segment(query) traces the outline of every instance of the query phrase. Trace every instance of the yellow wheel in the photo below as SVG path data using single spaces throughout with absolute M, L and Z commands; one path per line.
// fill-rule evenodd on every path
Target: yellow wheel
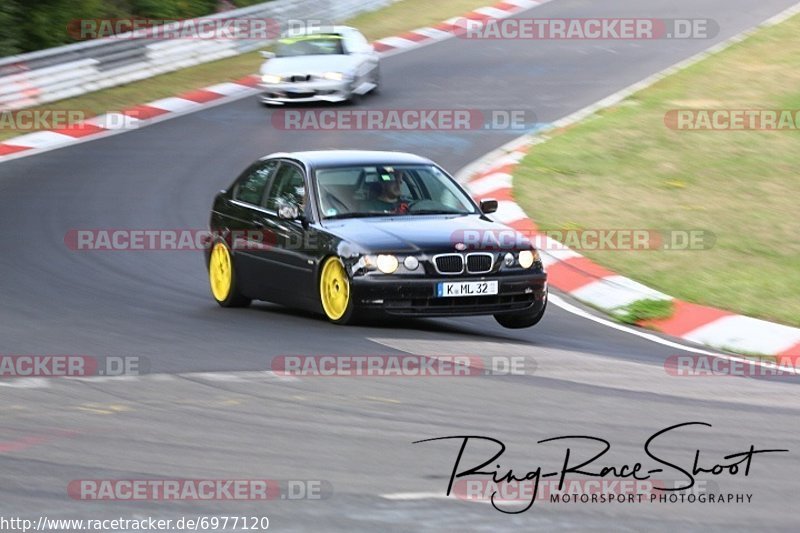
M 239 294 L 236 287 L 232 257 L 226 245 L 222 242 L 216 242 L 213 247 L 210 255 L 208 268 L 209 272 L 209 280 L 212 294 L 215 300 L 223 307 L 236 307 L 248 305 L 251 301 Z
M 337 323 L 347 323 L 353 315 L 353 308 L 350 290 L 350 284 L 343 264 L 338 257 L 330 257 L 324 262 L 320 276 L 320 297 L 323 310 L 328 319 Z

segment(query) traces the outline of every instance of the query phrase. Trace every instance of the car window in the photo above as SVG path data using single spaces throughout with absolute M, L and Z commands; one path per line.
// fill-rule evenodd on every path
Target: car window
M 262 200 L 266 186 L 277 165 L 276 161 L 259 162 L 251 168 L 238 182 L 234 190 L 233 197 L 237 200 L 255 205 L 261 205 Z
M 344 53 L 343 40 L 342 36 L 335 34 L 318 34 L 284 38 L 279 41 L 276 53 L 277 57 L 291 57 L 311 55 L 338 55 Z
M 449 177 L 433 165 L 370 166 L 318 169 L 316 173 L 320 211 L 324 218 L 370 216 L 382 215 L 387 213 L 408 215 L 423 214 L 468 214 L 476 212 L 474 205 Z
M 283 203 L 293 203 L 301 207 L 304 207 L 305 191 L 305 185 L 303 171 L 296 165 L 289 163 L 282 163 L 277 172 L 273 181 L 266 199 L 265 207 L 273 211 L 277 211 L 279 206 Z

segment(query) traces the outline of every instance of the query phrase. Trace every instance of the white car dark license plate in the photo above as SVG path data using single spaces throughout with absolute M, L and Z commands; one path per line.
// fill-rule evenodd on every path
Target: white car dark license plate
M 494 295 L 498 294 L 498 281 L 492 281 L 468 282 L 446 282 L 438 283 L 436 289 L 436 297 L 480 296 L 487 295 Z

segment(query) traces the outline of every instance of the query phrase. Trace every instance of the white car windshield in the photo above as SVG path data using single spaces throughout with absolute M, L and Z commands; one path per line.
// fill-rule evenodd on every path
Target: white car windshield
M 312 35 L 281 39 L 278 44 L 276 55 L 278 57 L 292 57 L 312 55 L 335 55 L 344 53 L 342 36 L 333 34 L 329 35 Z

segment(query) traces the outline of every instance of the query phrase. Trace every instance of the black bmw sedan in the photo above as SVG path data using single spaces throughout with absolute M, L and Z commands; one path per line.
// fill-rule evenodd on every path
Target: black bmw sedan
M 430 160 L 408 153 L 368 151 L 312 151 L 273 154 L 257 160 L 214 200 L 210 221 L 211 241 L 206 253 L 212 296 L 223 307 L 247 306 L 252 300 L 264 300 L 321 313 L 334 323 L 351 323 L 366 312 L 417 317 L 492 315 L 504 327 L 521 328 L 536 325 L 544 314 L 547 302 L 546 274 L 538 253 L 529 240 L 487 216 L 497 209 L 497 201 L 484 200 L 478 205 L 446 172 Z

